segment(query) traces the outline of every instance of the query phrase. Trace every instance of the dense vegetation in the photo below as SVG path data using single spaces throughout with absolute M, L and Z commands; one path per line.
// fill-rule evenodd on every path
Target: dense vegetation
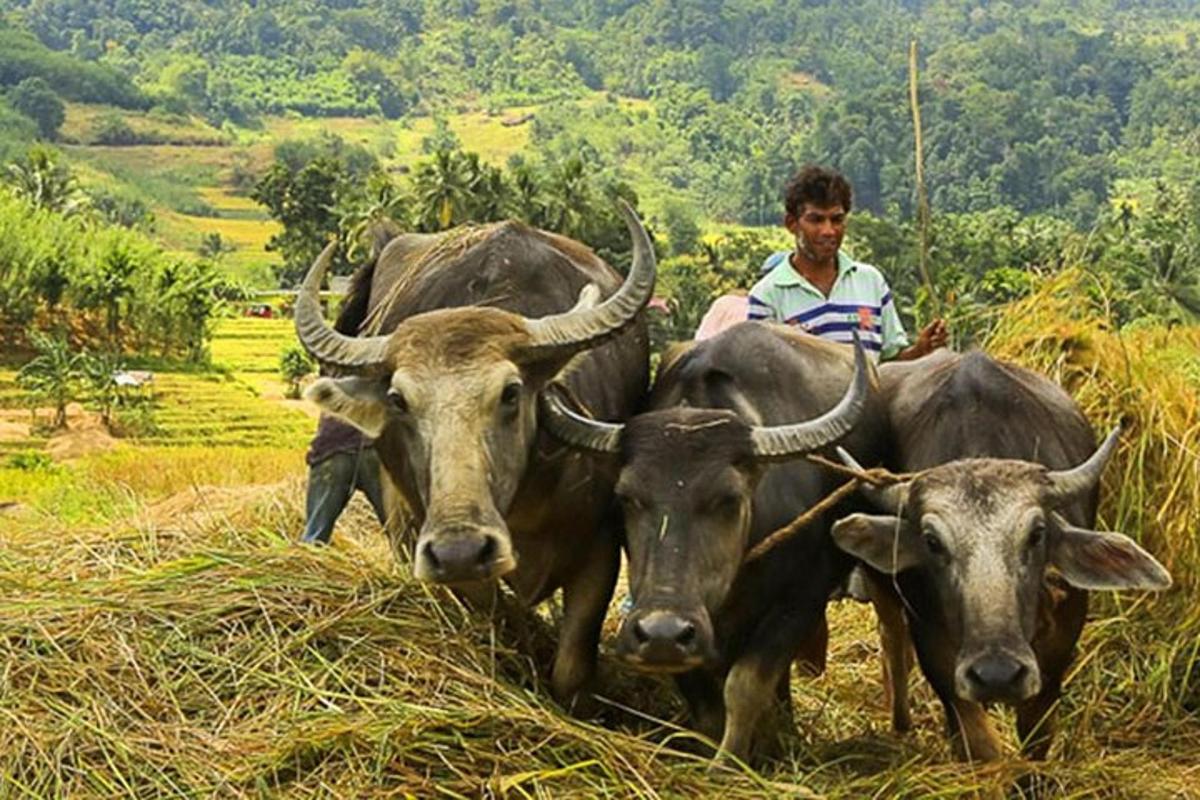
M 0 186 L 0 338 L 8 349 L 28 344 L 39 329 L 55 330 L 79 343 L 97 342 L 114 351 L 203 360 L 217 309 L 223 298 L 239 291 L 224 279 L 211 261 L 169 259 L 144 232 L 112 222 L 105 213 L 113 208 L 105 196 L 93 197 L 80 190 L 69 171 L 47 149 L 34 149 L 24 161 L 10 164 Z
M 125 73 L 153 102 L 238 122 L 286 110 L 315 115 L 439 113 L 468 103 L 497 108 L 533 101 L 551 106 L 537 121 L 539 148 L 581 148 L 608 162 L 634 154 L 660 179 L 714 216 L 762 224 L 776 219 L 773 198 L 782 179 L 803 156 L 838 164 L 854 179 L 862 208 L 907 214 L 913 205 L 912 135 L 907 102 L 907 44 L 914 37 L 921 43 L 928 180 L 935 209 L 976 212 L 1000 203 L 1024 212 L 1050 209 L 1079 225 L 1091 225 L 1122 178 L 1150 178 L 1197 157 L 1200 122 L 1200 13 L 1186 0 L 1131 5 L 1113 0 L 1072 3 L 870 2 L 850 4 L 796 3 L 785 0 L 659 0 L 647 3 L 490 0 L 350 0 L 330 4 L 308 0 L 125 3 L 100 0 L 9 0 L 9 18 L 43 42 L 40 73 L 66 97 L 80 97 L 82 77 Z M 575 102 L 596 88 L 650 101 L 640 112 L 605 107 L 583 115 Z M 35 59 L 23 33 L 7 30 L 7 61 Z M 72 82 L 52 77 L 52 63 L 69 63 Z M 31 73 L 0 69 L 0 83 L 11 84 Z M 136 104 L 137 95 L 108 101 Z
M 991 305 L 1022 295 L 1069 258 L 1088 265 L 1112 288 L 1115 319 L 1191 320 L 1200 312 L 1200 180 L 1191 166 L 1200 158 L 1200 13 L 1193 2 L 1130 5 L 1112 0 L 1066 3 L 865 2 L 851 6 L 774 0 L 620 2 L 387 0 L 131 3 L 108 0 L 7 0 L 0 29 L 0 157 L 11 161 L 31 139 L 61 137 L 63 101 L 89 100 L 130 108 L 154 106 L 146 119 L 101 111 L 67 140 L 122 147 L 169 142 L 227 145 L 279 113 L 434 121 L 417 152 L 398 152 L 390 141 L 299 137 L 275 143 L 273 164 L 242 150 L 222 179 L 233 191 L 251 195 L 281 226 L 267 244 L 283 258 L 275 279 L 290 286 L 329 235 L 344 238 L 342 270 L 361 257 L 362 233 L 383 217 L 422 231 L 513 216 L 584 239 L 620 265 L 625 244 L 611 207 L 615 195 L 641 202 L 666 257 L 661 286 L 675 306 L 668 335 L 685 337 L 714 293 L 752 282 L 756 264 L 780 239 L 774 230 L 712 230 L 714 222 L 772 226 L 779 218 L 778 187 L 799 161 L 813 158 L 842 168 L 854 181 L 858 209 L 849 250 L 884 267 L 910 315 L 950 314 L 961 342 L 988 328 Z M 115 222 L 147 227 L 149 204 L 214 219 L 218 213 L 192 189 L 211 166 L 154 167 L 74 150 L 69 154 L 111 174 L 122 191 L 94 191 L 90 206 Z M 930 250 L 935 292 L 915 279 L 913 137 L 907 93 L 908 42 L 919 40 L 927 184 L 935 214 Z M 528 146 L 501 164 L 463 148 L 446 119 L 465 110 L 500 115 L 528 128 Z M 230 249 L 233 223 L 209 223 L 187 248 L 219 261 Z

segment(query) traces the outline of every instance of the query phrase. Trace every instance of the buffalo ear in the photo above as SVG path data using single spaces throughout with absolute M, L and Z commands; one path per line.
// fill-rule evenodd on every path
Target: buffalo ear
M 1164 590 L 1171 586 L 1172 579 L 1168 571 L 1152 556 L 1125 534 L 1094 531 L 1071 526 L 1055 514 L 1059 527 L 1050 555 L 1050 561 L 1071 585 L 1084 590 L 1114 590 L 1129 589 Z
M 305 398 L 316 405 L 324 412 L 346 421 L 370 437 L 378 437 L 387 423 L 387 410 L 385 386 L 380 380 L 355 376 L 342 378 L 322 377 L 315 381 L 304 393 Z
M 907 524 L 899 517 L 888 515 L 871 515 L 856 513 L 837 521 L 832 528 L 833 539 L 839 548 L 859 559 L 877 571 L 887 574 L 897 573 L 918 565 L 921 556 L 918 544 L 907 529 Z

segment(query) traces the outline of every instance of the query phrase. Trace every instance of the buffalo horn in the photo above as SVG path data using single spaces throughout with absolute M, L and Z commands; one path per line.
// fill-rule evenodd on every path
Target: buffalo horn
M 760 458 L 785 458 L 814 451 L 842 437 L 856 424 L 866 404 L 868 389 L 868 374 L 865 354 L 856 332 L 854 336 L 855 366 L 854 376 L 845 394 L 835 407 L 818 418 L 798 423 L 766 427 L 757 425 L 751 429 L 751 438 L 755 455 Z
M 598 421 L 581 416 L 567 407 L 556 391 L 549 390 L 542 393 L 541 397 L 546 425 L 551 434 L 565 443 L 581 448 L 600 453 L 618 453 L 620 438 L 624 425 Z
M 336 367 L 353 372 L 368 372 L 376 369 L 385 362 L 385 354 L 388 337 L 382 336 L 359 338 L 345 335 L 337 331 L 325 321 L 321 309 L 318 294 L 321 283 L 331 261 L 336 247 L 336 242 L 331 242 L 320 254 L 308 272 L 297 297 L 294 312 L 295 325 L 299 341 L 312 356 L 323 365 Z
M 1047 477 L 1050 483 L 1050 497 L 1058 501 L 1067 502 L 1090 490 L 1097 485 L 1105 466 L 1115 449 L 1119 439 L 1120 429 L 1119 424 L 1110 433 L 1099 447 L 1084 463 L 1069 470 L 1049 471 Z
M 614 294 L 598 305 L 580 310 L 573 310 L 537 319 L 525 319 L 531 338 L 528 348 L 533 356 L 558 357 L 591 347 L 616 334 L 630 323 L 651 298 L 656 278 L 656 263 L 650 239 L 636 214 L 625 201 L 620 200 L 618 207 L 632 238 L 633 248 L 632 266 L 622 285 Z
M 859 492 L 882 511 L 897 515 L 902 513 L 907 497 L 910 482 L 906 481 L 885 486 L 874 486 L 864 481 L 860 483 Z M 837 454 L 844 464 L 851 469 L 861 472 L 867 472 L 851 454 L 842 447 L 837 447 Z

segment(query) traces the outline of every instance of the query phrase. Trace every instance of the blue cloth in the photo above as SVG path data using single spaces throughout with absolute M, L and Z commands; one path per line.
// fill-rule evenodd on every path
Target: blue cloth
M 337 452 L 309 466 L 306 500 L 306 525 L 300 541 L 311 544 L 327 544 L 336 521 L 356 490 L 362 491 L 368 498 L 381 524 L 386 520 L 386 513 L 383 500 L 381 465 L 374 448 L 364 445 L 355 452 Z

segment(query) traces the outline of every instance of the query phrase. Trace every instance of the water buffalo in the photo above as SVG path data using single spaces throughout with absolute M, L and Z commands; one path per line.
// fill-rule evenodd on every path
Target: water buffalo
M 616 492 L 624 512 L 633 607 L 618 633 L 617 654 L 638 670 L 674 673 L 697 729 L 721 742 L 722 751 L 744 759 L 774 745 L 769 737 L 791 721 L 788 694 L 789 665 L 800 654 L 818 670 L 824 666 L 826 603 L 832 589 L 843 581 L 853 562 L 833 544 L 828 528 L 835 516 L 827 513 L 757 559 L 746 559 L 753 547 L 839 486 L 837 474 L 797 458 L 841 439 L 861 457 L 870 457 L 881 413 L 864 414 L 872 396 L 864 352 L 767 323 L 747 322 L 694 345 L 659 372 L 645 411 L 622 425 L 591 421 L 551 393 L 545 395 L 550 430 L 570 444 L 620 458 Z
M 589 460 L 559 445 L 541 430 L 537 397 L 545 385 L 576 355 L 565 384 L 600 418 L 620 420 L 644 397 L 648 380 L 648 343 L 641 313 L 653 290 L 656 266 L 649 238 L 631 208 L 620 207 L 633 241 L 633 264 L 625 280 L 584 245 L 513 221 L 434 235 L 406 234 L 392 240 L 380 255 L 369 280 L 363 280 L 347 303 L 364 316 L 364 336 L 348 336 L 325 324 L 316 293 L 332 254 L 332 245 L 315 261 L 297 301 L 295 319 L 300 342 L 324 365 L 344 377 L 318 379 L 305 397 L 376 438 L 382 466 L 402 497 L 417 533 L 413 563 L 418 579 L 465 587 L 505 577 L 522 601 L 535 605 L 562 587 L 564 610 L 550 684 L 555 696 L 570 706 L 593 674 L 599 633 L 619 567 L 619 536 L 610 522 L 612 483 Z
M 990 760 L 999 756 L 999 746 L 982 705 L 995 702 L 1014 706 L 1024 754 L 1044 759 L 1054 734 L 1051 716 L 1086 616 L 1087 589 L 1165 589 L 1172 581 L 1164 568 L 1133 541 L 1122 534 L 1093 531 L 1101 472 L 1116 446 L 1116 430 L 1097 450 L 1091 429 L 1077 405 L 1062 389 L 1044 377 L 977 352 L 960 355 L 946 351 L 930 359 L 882 367 L 880 375 L 895 443 L 893 468 L 921 473 L 909 482 L 869 493 L 887 515 L 854 514 L 835 523 L 832 534 L 839 546 L 887 576 L 874 587 L 898 592 L 921 667 L 945 709 L 949 734 L 959 758 Z

